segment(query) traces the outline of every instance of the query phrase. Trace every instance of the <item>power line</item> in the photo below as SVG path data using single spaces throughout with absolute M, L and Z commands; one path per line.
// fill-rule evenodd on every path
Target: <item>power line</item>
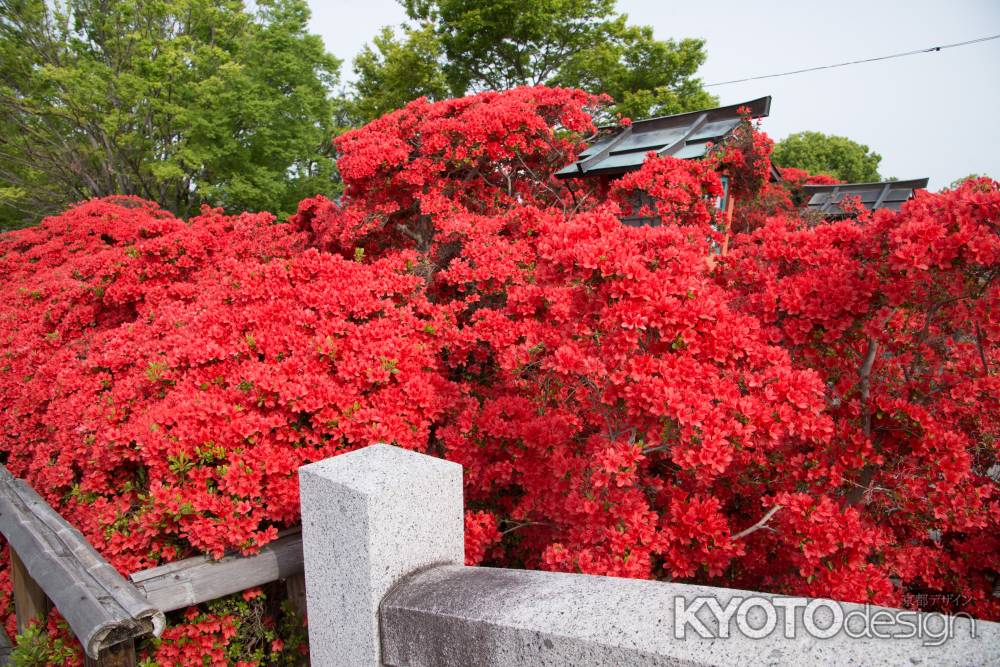
M 1000 34 L 988 36 L 970 40 L 888 55 L 821 66 L 812 67 L 785 72 L 744 78 L 707 84 L 702 87 L 712 87 L 756 80 L 780 77 L 859 64 L 879 61 L 903 57 L 925 53 L 936 52 L 947 49 L 984 42 L 1000 38 Z

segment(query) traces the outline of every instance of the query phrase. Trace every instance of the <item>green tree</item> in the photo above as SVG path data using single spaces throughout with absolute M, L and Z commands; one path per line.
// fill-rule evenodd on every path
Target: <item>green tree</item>
M 616 101 L 615 110 L 625 116 L 636 118 L 673 114 L 715 106 L 719 101 L 703 89 L 700 80 L 694 76 L 706 58 L 703 40 L 690 38 L 679 41 L 654 39 L 651 26 L 628 26 L 623 14 L 605 26 L 600 34 L 603 38 L 575 54 L 564 63 L 550 82 L 565 86 L 576 87 L 597 93 L 607 93 Z
M 654 38 L 650 26 L 628 26 L 626 15 L 617 14 L 615 0 L 540 0 L 528 3 L 517 0 L 401 0 L 410 19 L 421 28 L 405 30 L 406 41 L 397 42 L 389 31 L 375 39 L 375 49 L 367 49 L 355 61 L 355 104 L 361 120 L 368 120 L 423 94 L 435 99 L 446 95 L 459 96 L 483 90 L 503 90 L 522 85 L 546 84 L 578 87 L 595 93 L 609 93 L 617 102 L 616 112 L 636 117 L 680 112 L 713 106 L 718 100 L 704 91 L 694 74 L 705 60 L 704 41 L 692 39 L 662 41 Z M 412 77 L 399 76 L 412 71 Z
M 882 157 L 867 146 L 842 136 L 828 135 L 818 132 L 807 131 L 790 135 L 775 145 L 772 159 L 779 167 L 793 167 L 805 170 L 812 174 L 828 174 L 846 182 L 871 182 L 884 180 L 877 171 Z
M 446 55 L 445 71 L 455 95 L 469 91 L 502 90 L 517 86 L 542 84 L 555 76 L 564 62 L 582 50 L 591 47 L 614 17 L 615 0 L 540 0 L 528 3 L 517 0 L 402 0 L 410 19 L 432 23 Z
M 301 197 L 334 190 L 332 157 L 322 151 L 328 143 L 333 110 L 330 88 L 336 83 L 340 63 L 325 52 L 321 39 L 306 32 L 309 11 L 305 0 L 258 0 L 251 11 L 239 0 L 67 0 L 58 4 L 41 0 L 0 0 L 0 226 L 27 224 L 76 200 L 113 194 L 133 194 L 148 198 L 182 217 L 196 212 L 203 203 L 235 210 L 270 210 L 280 215 L 291 212 Z
M 391 28 L 386 27 L 373 39 L 374 47 L 365 46 L 353 63 L 358 79 L 355 84 L 356 95 L 351 105 L 352 111 L 359 121 L 366 122 L 403 106 L 408 102 L 423 95 L 435 101 L 448 97 L 450 89 L 441 64 L 443 49 L 430 24 L 419 28 L 403 28 L 404 41 L 398 40 Z

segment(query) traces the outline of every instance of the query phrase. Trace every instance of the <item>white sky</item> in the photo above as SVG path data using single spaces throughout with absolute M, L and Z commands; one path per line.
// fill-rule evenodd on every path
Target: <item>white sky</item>
M 1000 40 L 909 57 L 818 72 L 710 88 L 725 105 L 771 94 L 771 113 L 763 128 L 776 140 L 796 131 L 811 130 L 843 135 L 866 144 L 883 156 L 880 173 L 904 179 L 930 176 L 930 188 L 937 189 L 968 173 L 985 173 L 1000 179 Z M 619 9 L 629 15 L 631 23 L 652 25 L 658 39 L 696 37 L 707 39 L 708 60 L 699 73 L 705 83 L 773 73 L 924 48 L 1000 33 L 1000 0 L 901 0 L 777 1 L 619 0 Z M 343 76 L 350 78 L 350 61 L 382 25 L 396 25 L 406 17 L 395 0 L 309 0 L 313 11 L 312 30 L 322 36 L 329 51 L 344 60 Z

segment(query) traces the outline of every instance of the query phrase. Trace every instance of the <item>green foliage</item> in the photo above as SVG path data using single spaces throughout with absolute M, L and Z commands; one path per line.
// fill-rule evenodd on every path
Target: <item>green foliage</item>
M 654 38 L 651 26 L 627 26 L 623 15 L 605 27 L 604 38 L 576 54 L 563 65 L 552 82 L 561 85 L 581 88 L 596 93 L 607 93 L 615 99 L 617 112 L 629 117 L 638 118 L 672 114 L 715 106 L 719 101 L 701 87 L 701 81 L 694 76 L 707 57 L 703 40 L 691 39 L 661 41 Z
M 46 633 L 40 624 L 32 623 L 15 638 L 15 646 L 10 655 L 10 662 L 17 667 L 45 667 L 49 665 L 60 665 L 69 663 L 76 657 L 76 653 L 62 638 L 52 637 Z
M 391 28 L 386 27 L 373 39 L 374 47 L 366 46 L 354 60 L 354 68 L 359 78 L 355 86 L 357 95 L 352 105 L 353 115 L 362 122 L 367 122 L 422 96 L 435 100 L 447 98 L 450 89 L 440 61 L 443 54 L 441 43 L 436 37 L 430 25 L 417 29 L 403 28 L 404 41 L 398 40 Z
M 286 665 L 290 667 L 301 663 L 301 657 L 296 648 L 307 643 L 307 632 L 303 619 L 296 614 L 287 599 L 279 606 L 268 600 L 268 596 L 264 592 L 247 600 L 243 594 L 237 594 L 206 603 L 209 613 L 217 617 L 231 617 L 237 632 L 226 646 L 226 656 L 228 664 Z M 277 649 L 276 641 L 280 641 L 281 648 Z
M 618 103 L 615 112 L 636 117 L 674 113 L 713 106 L 717 99 L 705 92 L 694 75 L 705 59 L 703 40 L 656 40 L 649 26 L 628 26 L 625 15 L 617 14 L 615 0 L 541 0 L 529 3 L 512 0 L 401 0 L 410 19 L 421 27 L 404 29 L 405 40 L 398 41 L 391 30 L 385 29 L 353 63 L 356 74 L 354 108 L 358 120 L 369 120 L 424 94 L 433 99 L 487 90 L 503 90 L 522 85 L 544 84 L 577 87 L 595 93 L 609 93 Z
M 846 182 L 871 182 L 884 180 L 877 170 L 882 157 L 866 146 L 844 137 L 808 131 L 793 134 L 776 144 L 772 158 L 775 163 L 781 167 L 793 167 L 805 170 L 812 174 L 828 174 Z
M 149 198 L 182 217 L 195 213 L 203 203 L 235 210 L 270 210 L 280 215 L 291 212 L 302 197 L 335 191 L 333 158 L 321 150 L 328 142 L 334 110 L 330 92 L 338 77 L 339 61 L 326 53 L 319 37 L 307 33 L 308 9 L 305 0 L 258 0 L 249 11 L 240 0 L 114 0 L 69 0 L 55 4 L 39 0 L 0 0 L 0 180 L 0 228 L 27 224 L 76 200 L 113 194 L 134 194 Z
M 542 84 L 554 77 L 563 63 L 577 53 L 591 47 L 614 16 L 615 0 L 543 0 L 527 3 L 516 0 L 403 0 L 409 18 L 431 23 L 444 49 L 446 57 L 445 71 L 455 94 L 486 89 L 501 90 L 517 86 Z

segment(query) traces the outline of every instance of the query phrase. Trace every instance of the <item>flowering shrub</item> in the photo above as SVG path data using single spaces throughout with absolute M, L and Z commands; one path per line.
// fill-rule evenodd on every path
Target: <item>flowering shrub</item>
M 798 366 L 819 372 L 826 387 L 827 411 L 837 426 L 824 455 L 795 461 L 791 468 L 801 485 L 840 501 L 844 508 L 824 520 L 825 530 L 843 536 L 866 536 L 867 544 L 855 557 L 894 604 L 919 595 L 938 601 L 938 608 L 997 617 L 1000 605 L 991 592 L 996 584 L 1000 505 L 996 451 L 1000 388 L 996 366 L 998 292 L 994 283 L 999 257 L 1000 188 L 996 182 L 979 178 L 943 194 L 921 193 L 898 214 L 885 210 L 823 225 L 804 225 L 794 217 L 778 216 L 737 244 L 719 278 L 734 291 L 735 306 L 761 320 L 769 340 L 789 351 Z M 802 550 L 773 549 L 768 567 L 791 556 L 807 579 L 797 586 L 802 592 L 846 597 L 859 582 L 823 568 L 829 561 L 826 550 L 804 545 Z
M 229 547 L 249 551 L 276 537 L 276 527 L 297 521 L 297 466 L 362 443 L 389 439 L 411 448 L 426 447 L 430 429 L 450 396 L 448 381 L 436 370 L 439 355 L 432 330 L 442 325 L 419 290 L 421 279 L 405 273 L 402 260 L 393 259 L 364 265 L 306 247 L 301 234 L 263 214 L 229 217 L 210 210 L 184 224 L 144 203 L 94 200 L 8 240 L 4 264 L 10 274 L 0 332 L 5 344 L 4 372 L 0 376 L 4 441 L 10 443 L 7 466 L 47 496 L 121 570 L 132 571 L 199 550 L 219 556 Z
M 825 174 L 811 175 L 806 171 L 795 168 L 781 168 L 780 172 L 781 180 L 777 182 L 766 181 L 760 184 L 759 188 L 751 191 L 735 200 L 732 228 L 735 233 L 747 233 L 755 230 L 764 225 L 769 217 L 781 213 L 797 217 L 800 209 L 808 202 L 803 186 L 808 185 L 829 185 L 841 182 Z M 809 222 L 818 223 L 823 221 L 822 217 L 814 215 Z M 768 153 L 771 147 L 768 143 L 765 149 Z
M 302 655 L 306 653 L 305 630 L 292 613 L 285 609 L 284 623 L 280 623 L 268 601 L 268 595 L 259 588 L 252 588 L 238 595 L 208 603 L 205 610 L 193 606 L 182 613 L 185 622 L 168 627 L 161 637 L 152 642 L 147 658 L 159 665 L 233 665 L 239 667 L 264 664 L 289 666 L 300 664 Z
M 319 197 L 301 202 L 297 215 L 280 224 L 267 214 L 226 215 L 209 209 L 185 223 L 136 198 L 95 199 L 0 241 L 0 449 L 13 473 L 27 479 L 121 571 L 129 572 L 199 552 L 254 551 L 299 518 L 295 471 L 301 464 L 381 441 L 459 461 L 465 466 L 467 562 L 691 581 L 909 606 L 927 592 L 947 601 L 923 605 L 996 617 L 998 502 L 995 483 L 997 413 L 995 278 L 1000 187 L 985 178 L 940 195 L 923 195 L 902 209 L 821 225 L 807 224 L 795 214 L 791 195 L 768 199 L 769 139 L 750 128 L 704 163 L 654 157 L 607 191 L 551 177 L 577 153 L 601 99 L 578 91 L 537 87 L 434 103 L 421 100 L 336 139 L 346 196 L 338 204 Z M 193 609 L 155 649 L 162 664 L 189 664 L 198 645 L 216 660 L 275 662 L 292 644 L 280 631 L 267 642 L 239 640 L 242 606 Z M 726 257 L 704 261 L 720 229 L 712 201 L 721 192 L 717 170 L 728 175 L 751 223 L 733 227 Z M 645 192 L 663 223 L 657 227 L 629 228 L 618 221 L 635 191 Z

